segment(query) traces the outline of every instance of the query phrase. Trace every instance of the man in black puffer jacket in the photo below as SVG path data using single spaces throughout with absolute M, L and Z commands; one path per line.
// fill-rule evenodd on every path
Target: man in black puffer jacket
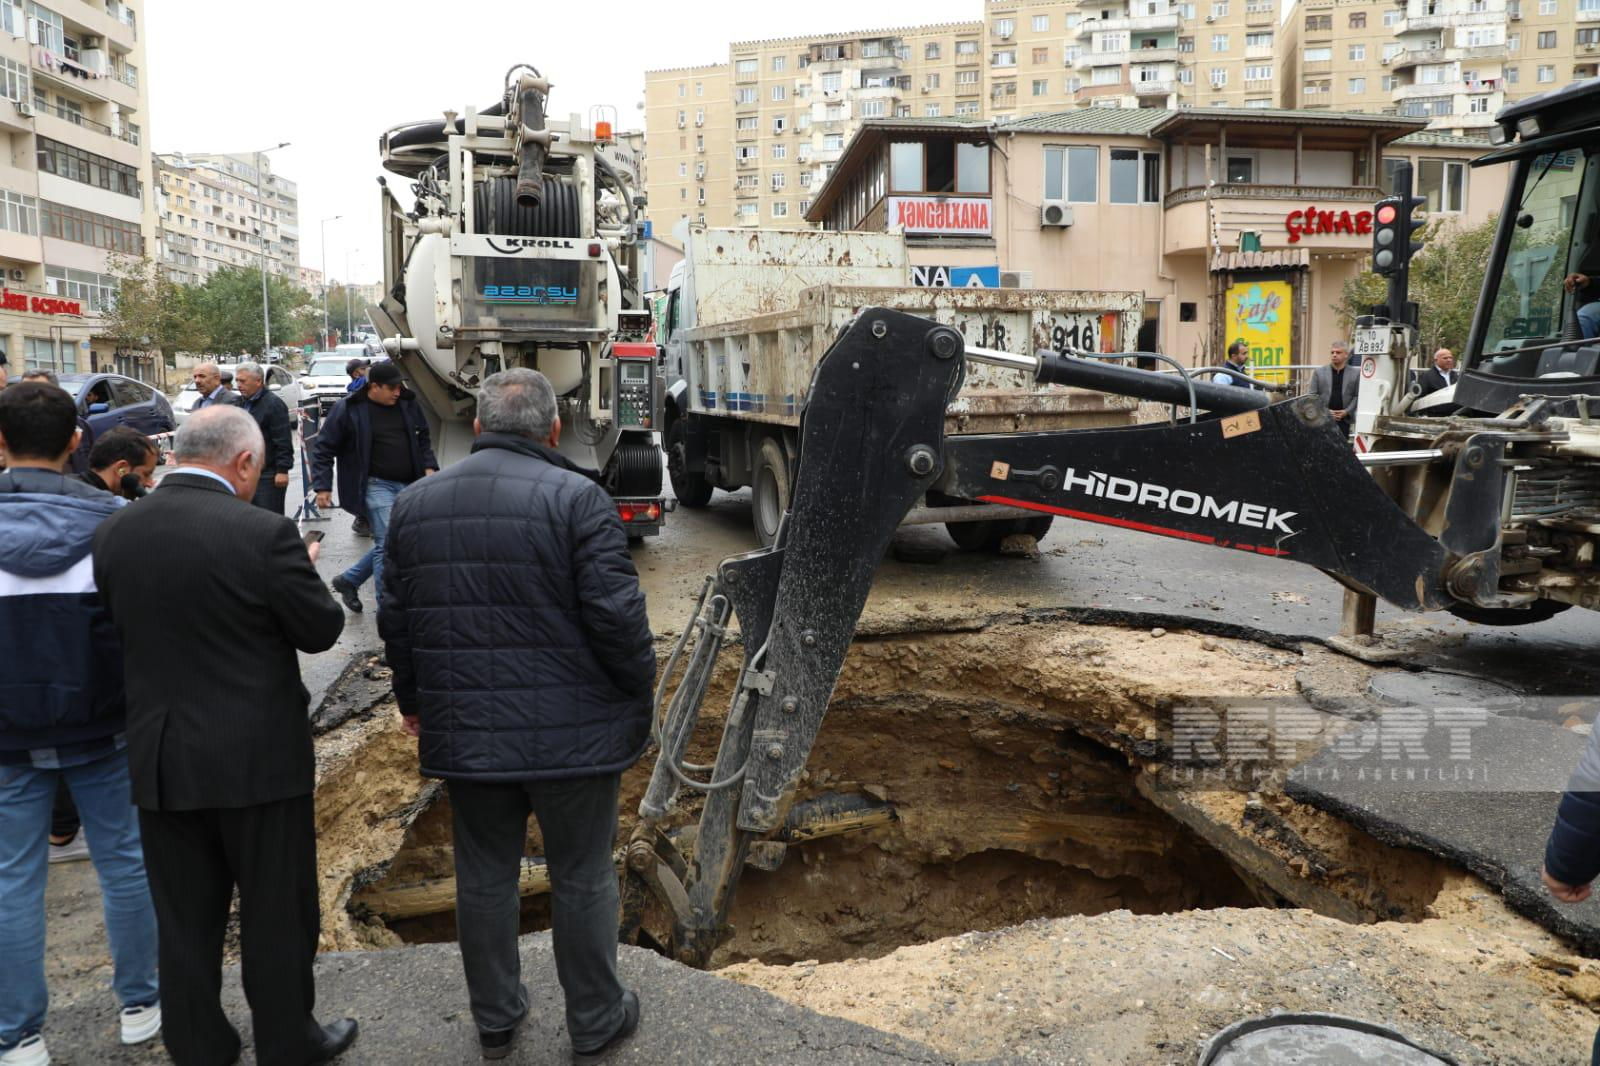
M 554 392 L 543 374 L 516 368 L 492 375 L 481 385 L 472 456 L 403 490 L 393 508 L 386 540 L 378 623 L 407 731 L 418 736 L 421 771 L 448 781 L 453 817 L 459 939 L 473 1013 L 485 1058 L 503 1058 L 529 1008 L 518 957 L 519 869 L 530 811 L 539 822 L 552 883 L 556 962 L 576 1061 L 595 1061 L 632 1033 L 640 1016 L 637 997 L 621 987 L 616 974 L 618 883 L 612 860 L 621 772 L 637 761 L 647 744 L 655 660 L 645 603 L 616 507 L 594 478 L 556 451 L 560 428 Z

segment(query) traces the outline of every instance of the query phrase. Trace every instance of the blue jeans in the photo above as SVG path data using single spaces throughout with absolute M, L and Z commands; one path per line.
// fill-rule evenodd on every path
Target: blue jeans
M 1594 339 L 1600 336 L 1600 301 L 1593 301 L 1579 308 L 1576 314 L 1582 339 Z
M 0 764 L 0 934 L 0 1051 L 5 1051 L 42 1029 L 48 1002 L 44 963 L 46 926 L 45 895 L 48 873 L 48 835 L 58 779 L 65 779 L 77 806 L 89 851 L 100 882 L 104 917 L 114 963 L 113 991 L 123 1008 L 156 1004 L 159 998 L 157 978 L 157 925 L 147 883 L 136 812 L 131 800 L 127 754 L 120 752 L 93 762 L 60 769 Z
M 365 502 L 374 546 L 341 576 L 352 585 L 358 587 L 371 578 L 375 580 L 375 596 L 381 597 L 381 580 L 383 553 L 390 513 L 397 495 L 407 487 L 407 483 L 375 478 L 371 478 L 367 484 Z

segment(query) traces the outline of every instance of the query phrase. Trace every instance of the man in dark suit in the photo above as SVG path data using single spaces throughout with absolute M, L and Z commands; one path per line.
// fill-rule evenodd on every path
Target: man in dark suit
M 1424 396 L 1445 388 L 1456 383 L 1458 375 L 1455 369 L 1453 352 L 1447 348 L 1440 348 L 1434 353 L 1433 366 L 1421 374 L 1419 380 Z
M 158 923 L 165 1044 L 178 1066 L 214 1066 L 236 1060 L 241 1041 L 218 1003 L 221 957 L 232 889 L 239 890 L 243 980 L 252 1013 L 257 1062 L 285 1066 L 328 1061 L 354 1042 L 357 1024 L 349 1018 L 325 1027 L 315 1022 L 312 966 L 320 925 L 313 812 L 313 749 L 296 651 L 321 652 L 335 644 L 344 618 L 314 569 L 316 545 L 308 551 L 290 520 L 249 505 L 261 473 L 264 442 L 253 419 L 233 406 L 216 406 L 191 415 L 175 439 L 176 467 L 149 497 L 101 524 L 94 541 L 94 576 L 122 643 L 125 658 L 128 756 Z M 232 654 L 192 655 L 195 648 L 229 649 Z
M 215 363 L 206 362 L 193 367 L 192 380 L 200 396 L 192 409 L 196 411 L 211 406 L 236 404 L 237 399 L 224 382 L 222 372 Z
M 260 482 L 252 501 L 254 505 L 281 515 L 285 512 L 286 492 L 294 459 L 289 412 L 283 401 L 265 386 L 263 370 L 257 363 L 245 362 L 235 367 L 235 382 L 240 398 L 240 406 L 255 420 L 263 435 L 266 447 Z
M 1349 349 L 1344 340 L 1335 340 L 1331 345 L 1329 363 L 1316 368 L 1311 378 L 1310 393 L 1327 407 L 1341 433 L 1348 437 L 1354 420 L 1359 394 L 1359 370 L 1348 363 Z

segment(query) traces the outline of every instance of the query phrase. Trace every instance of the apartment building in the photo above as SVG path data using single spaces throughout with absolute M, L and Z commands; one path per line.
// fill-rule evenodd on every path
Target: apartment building
M 141 255 L 152 232 L 148 203 L 152 160 L 144 136 L 149 97 L 143 81 L 144 45 L 140 38 L 142 3 L 123 4 L 112 0 L 53 0 L 53 5 L 0 1 L 0 133 L 6 149 L 0 157 L 0 360 L 15 374 L 30 368 L 50 368 L 63 373 L 115 368 L 141 376 L 153 376 L 154 364 L 142 355 L 119 351 L 102 333 L 102 315 L 114 299 L 116 284 L 107 264 L 112 255 Z
M 184 284 L 200 284 L 223 267 L 259 267 L 264 243 L 268 271 L 298 281 L 299 255 L 297 184 L 272 172 L 266 155 L 218 155 L 177 153 L 158 155 L 155 160 L 159 217 L 159 257 L 171 280 Z
M 669 234 L 680 218 L 716 225 L 731 225 L 733 208 L 732 107 L 729 64 L 723 63 L 646 72 L 645 111 L 647 149 L 642 177 L 648 199 L 646 216 L 658 234 Z

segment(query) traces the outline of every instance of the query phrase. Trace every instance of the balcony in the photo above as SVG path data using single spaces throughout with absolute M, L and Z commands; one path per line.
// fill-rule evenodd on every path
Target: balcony
M 1463 27 L 1498 25 L 1505 21 L 1506 15 L 1502 12 L 1464 12 L 1453 14 L 1420 15 L 1406 18 L 1399 21 L 1394 28 L 1394 36 L 1400 37 L 1410 33 L 1438 31 Z
M 1176 62 L 1179 54 L 1174 46 L 1165 48 L 1146 48 L 1127 51 L 1103 52 L 1091 52 L 1080 55 L 1073 63 L 1073 67 L 1079 70 L 1110 66 L 1122 66 L 1131 63 L 1145 63 Z
M 1600 7 L 1596 7 L 1590 10 L 1586 11 L 1580 7 L 1575 16 L 1575 21 L 1580 22 L 1600 22 Z
M 1320 60 L 1314 61 L 1306 60 L 1302 62 L 1302 74 L 1318 74 L 1331 72 L 1332 68 L 1332 60 Z
M 1176 32 L 1179 27 L 1179 16 L 1175 13 L 1166 14 L 1105 19 L 1086 19 L 1079 24 L 1077 36 L 1081 39 L 1091 39 L 1094 32 L 1128 31 L 1133 32 Z
M 1431 83 L 1416 83 L 1396 86 L 1392 92 L 1391 99 L 1398 103 L 1406 100 L 1439 97 L 1450 97 L 1469 92 L 1468 83 L 1460 80 Z M 1469 91 L 1478 92 L 1493 91 L 1483 87 L 1484 83 L 1473 83 L 1475 87 Z
M 1095 85 L 1083 85 L 1071 94 L 1074 103 L 1086 103 L 1095 99 L 1109 97 L 1126 95 L 1130 91 L 1127 81 L 1119 81 L 1114 83 Z
M 1275 57 L 1276 51 L 1273 45 L 1250 45 L 1245 47 L 1245 60 L 1270 60 Z
M 1420 65 L 1488 59 L 1505 60 L 1507 47 L 1502 43 L 1469 47 L 1447 48 L 1438 47 L 1430 48 L 1405 49 L 1392 58 L 1389 65 L 1394 70 L 1408 69 Z
M 1137 96 L 1145 97 L 1168 96 L 1176 92 L 1176 80 L 1171 78 L 1152 80 L 1135 80 L 1132 84 L 1134 92 Z
M 1280 221 L 1314 203 L 1319 209 L 1351 212 L 1370 209 L 1385 194 L 1376 187 L 1319 186 L 1242 183 L 1215 185 L 1209 191 L 1212 211 L 1207 211 L 1208 190 L 1202 186 L 1181 187 L 1165 196 L 1166 224 L 1165 253 L 1204 253 L 1216 239 L 1224 248 L 1236 246 L 1242 231 L 1261 232 L 1268 247 L 1289 247 L 1287 230 Z M 1307 247 L 1313 252 L 1368 252 L 1371 246 L 1371 234 L 1339 233 L 1308 235 L 1292 247 Z M 1280 220 L 1277 225 L 1263 227 L 1263 219 Z
M 1245 24 L 1250 27 L 1275 26 L 1278 21 L 1277 13 L 1271 8 L 1259 10 L 1247 8 L 1245 16 Z
M 1452 116 L 1448 123 L 1454 128 L 1466 129 L 1486 129 L 1496 125 L 1494 112 L 1498 110 L 1501 105 L 1497 103 L 1492 103 L 1489 111 L 1463 114 Z

